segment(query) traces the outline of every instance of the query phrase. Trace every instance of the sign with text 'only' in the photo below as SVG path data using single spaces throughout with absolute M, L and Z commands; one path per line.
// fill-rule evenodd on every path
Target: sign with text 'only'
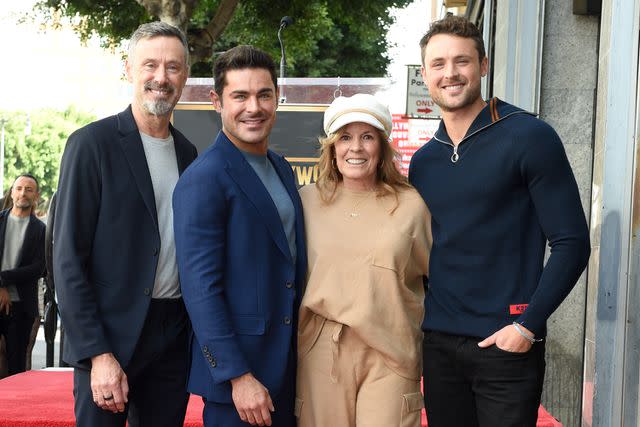
M 421 75 L 421 65 L 407 65 L 408 74 L 407 77 L 407 94 L 406 115 L 410 117 L 423 118 L 441 118 L 441 113 L 440 109 L 432 99 L 424 82 Z

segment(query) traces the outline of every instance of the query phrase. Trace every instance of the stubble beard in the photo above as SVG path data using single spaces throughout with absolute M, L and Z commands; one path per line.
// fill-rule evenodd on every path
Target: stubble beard
M 452 112 L 460 110 L 465 108 L 475 103 L 477 99 L 481 97 L 481 93 L 480 84 L 474 87 L 470 87 L 468 91 L 464 93 L 462 99 L 451 102 L 447 101 L 445 96 L 441 96 L 443 91 L 439 91 L 437 96 L 432 96 L 433 101 L 439 106 L 442 111 L 447 112 Z
M 29 210 L 33 207 L 33 203 L 34 202 L 30 201 L 21 200 L 13 204 L 18 209 L 25 211 L 25 210 Z

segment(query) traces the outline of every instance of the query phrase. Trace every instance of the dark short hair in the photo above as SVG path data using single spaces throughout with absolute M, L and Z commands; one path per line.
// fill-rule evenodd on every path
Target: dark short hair
M 12 188 L 18 178 L 24 177 L 32 179 L 36 184 L 36 191 L 39 191 L 39 183 L 36 177 L 29 173 L 22 173 L 16 177 L 12 185 Z
M 449 15 L 442 19 L 433 22 L 427 32 L 420 41 L 421 55 L 423 66 L 425 59 L 425 48 L 432 37 L 438 34 L 449 34 L 464 38 L 471 38 L 475 43 L 478 54 L 481 62 L 486 55 L 483 38 L 478 28 L 471 22 L 465 18 L 453 15 Z
M 189 53 L 187 37 L 185 35 L 180 29 L 167 23 L 159 21 L 144 23 L 138 27 L 132 35 L 129 42 L 128 53 L 129 58 L 132 58 L 135 48 L 140 40 L 158 37 L 174 37 L 180 41 L 184 50 L 184 57 L 187 68 L 189 65 Z
M 276 65 L 272 57 L 267 53 L 251 45 L 240 45 L 226 51 L 216 58 L 213 67 L 214 89 L 218 96 L 222 97 L 223 90 L 226 85 L 226 72 L 232 70 L 249 69 L 264 69 L 269 72 L 275 89 L 277 89 Z

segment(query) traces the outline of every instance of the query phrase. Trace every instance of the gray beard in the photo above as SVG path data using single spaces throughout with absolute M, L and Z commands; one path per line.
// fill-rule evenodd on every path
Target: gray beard
M 158 101 L 144 101 L 143 104 L 144 109 L 149 113 L 156 116 L 163 116 L 168 114 L 172 111 L 173 105 L 169 102 L 160 100 Z
M 13 207 L 22 211 L 31 211 L 34 205 L 34 203 L 21 203 L 17 204 L 13 204 L 15 205 Z

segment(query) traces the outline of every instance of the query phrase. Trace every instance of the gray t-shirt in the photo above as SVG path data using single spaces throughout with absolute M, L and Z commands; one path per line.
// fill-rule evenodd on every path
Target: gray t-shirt
M 164 139 L 155 138 L 140 132 L 141 137 L 153 187 L 161 245 L 152 296 L 154 298 L 177 298 L 181 296 L 178 275 L 173 227 L 172 195 L 179 176 L 174 141 L 172 135 Z
M 295 238 L 295 212 L 293 204 L 289 195 L 275 169 L 266 155 L 256 155 L 240 150 L 260 179 L 270 195 L 278 211 L 288 243 L 292 258 L 294 264 L 297 256 Z
M 19 256 L 22 248 L 26 231 L 30 218 L 29 216 L 23 217 L 18 217 L 8 213 L 5 233 L 1 269 L 2 271 L 9 270 L 16 268 L 19 260 Z M 12 301 L 20 301 L 19 295 L 15 285 L 8 285 L 7 289 L 10 295 Z

